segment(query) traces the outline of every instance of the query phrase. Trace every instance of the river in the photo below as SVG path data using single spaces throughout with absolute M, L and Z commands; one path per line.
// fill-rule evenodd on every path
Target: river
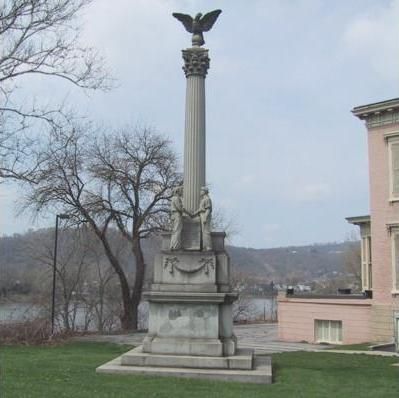
M 258 298 L 246 298 L 245 301 L 249 307 L 245 318 L 250 321 L 257 320 L 276 320 L 277 316 L 276 317 L 277 309 L 276 300 L 269 297 L 262 298 L 256 297 Z M 39 307 L 28 303 L 0 303 L 0 323 L 6 323 L 31 319 L 38 315 L 39 311 Z M 141 306 L 144 318 L 146 319 L 146 312 L 148 312 L 148 306 L 143 302 Z M 79 320 L 84 318 L 83 315 L 78 313 L 77 320 L 78 318 L 78 326 L 81 326 Z M 143 327 L 146 327 L 144 323 Z

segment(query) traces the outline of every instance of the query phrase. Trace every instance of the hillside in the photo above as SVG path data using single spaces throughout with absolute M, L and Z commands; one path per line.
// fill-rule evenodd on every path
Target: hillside
M 276 280 L 283 282 L 286 278 L 296 277 L 304 281 L 309 281 L 318 279 L 324 276 L 333 275 L 344 271 L 345 253 L 355 244 L 352 242 L 344 242 L 342 243 L 332 243 L 264 249 L 254 249 L 231 246 L 227 248 L 230 255 L 233 266 L 241 272 L 260 277 Z
M 339 274 L 344 270 L 345 254 L 350 245 L 358 245 L 352 241 L 343 243 L 331 243 L 292 247 L 286 247 L 267 249 L 255 249 L 232 246 L 227 247 L 234 270 L 243 274 L 247 274 L 261 279 L 270 280 L 286 283 L 292 278 L 303 282 L 321 279 L 326 277 Z M 37 231 L 0 237 L 0 278 L 10 277 L 21 278 L 26 271 L 32 272 L 37 266 L 37 261 L 33 260 L 32 250 L 39 250 L 45 246 L 51 249 L 53 244 L 53 229 L 44 229 Z M 155 254 L 158 250 L 159 244 L 159 239 L 150 239 L 143 244 L 147 264 L 151 267 Z M 126 250 L 126 268 L 133 270 L 134 266 L 129 250 Z M 122 240 L 117 238 L 118 242 Z

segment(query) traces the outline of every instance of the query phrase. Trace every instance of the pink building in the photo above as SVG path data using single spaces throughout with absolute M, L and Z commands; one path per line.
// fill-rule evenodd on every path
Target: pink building
M 290 295 L 278 296 L 279 338 L 285 341 L 323 342 L 348 344 L 366 342 L 396 342 L 398 349 L 399 335 L 399 98 L 392 100 L 356 107 L 352 111 L 355 116 L 366 122 L 368 139 L 369 157 L 370 201 L 370 216 L 349 217 L 347 221 L 359 227 L 361 236 L 361 255 L 362 285 L 363 295 L 336 295 L 332 296 Z

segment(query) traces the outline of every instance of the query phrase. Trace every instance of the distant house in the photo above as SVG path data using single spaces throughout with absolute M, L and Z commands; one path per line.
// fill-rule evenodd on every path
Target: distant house
M 318 296 L 307 294 L 280 295 L 278 301 L 279 339 L 286 341 L 299 341 L 337 343 L 348 344 L 366 342 L 396 342 L 398 348 L 399 336 L 399 98 L 353 108 L 353 114 L 366 122 L 368 134 L 370 195 L 370 215 L 346 218 L 349 223 L 359 226 L 361 237 L 361 267 L 363 293 L 359 295 L 347 294 L 339 294 L 328 296 Z

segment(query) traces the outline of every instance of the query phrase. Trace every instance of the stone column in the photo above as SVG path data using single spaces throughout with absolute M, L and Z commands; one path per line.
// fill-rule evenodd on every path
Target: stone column
M 208 50 L 198 47 L 193 47 L 183 51 L 184 66 L 183 67 L 187 80 L 186 97 L 184 155 L 184 186 L 183 201 L 185 209 L 191 212 L 195 212 L 199 208 L 200 192 L 200 188 L 205 185 L 206 181 L 205 170 L 206 172 L 206 159 L 205 155 L 206 137 L 205 114 L 205 78 L 209 65 Z

